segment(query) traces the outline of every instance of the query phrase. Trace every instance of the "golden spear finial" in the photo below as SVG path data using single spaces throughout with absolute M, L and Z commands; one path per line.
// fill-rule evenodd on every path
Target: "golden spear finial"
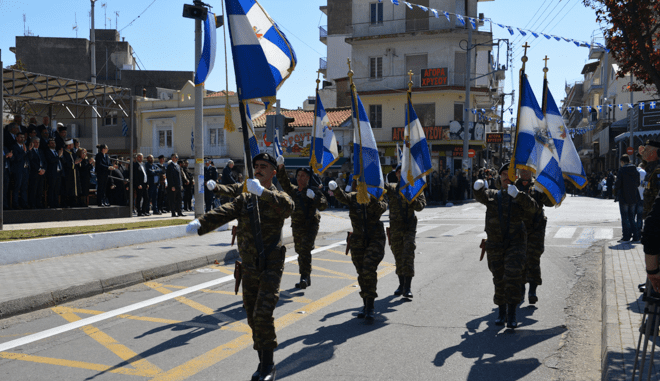
M 412 92 L 413 82 L 413 71 L 411 70 L 409 70 L 408 75 L 409 76 L 408 89 L 411 93 Z
M 543 60 L 545 61 L 545 67 L 543 69 L 544 75 L 544 79 L 547 79 L 547 73 L 548 71 L 547 62 L 549 59 L 546 54 L 546 56 Z

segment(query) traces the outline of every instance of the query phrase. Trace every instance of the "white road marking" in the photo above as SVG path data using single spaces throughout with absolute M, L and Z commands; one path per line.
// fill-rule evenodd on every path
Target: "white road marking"
M 612 239 L 613 237 L 613 229 L 611 228 L 598 228 L 600 229 L 596 229 L 594 237 L 595 240 L 608 239 Z
M 554 236 L 555 239 L 561 238 L 568 239 L 572 238 L 575 233 L 576 229 L 577 228 L 567 228 L 563 227 L 565 228 L 560 228 Z
M 0 352 L 6 351 L 63 333 L 96 323 L 124 314 L 169 300 L 204 289 L 234 280 L 233 274 L 224 277 L 193 286 L 154 298 L 91 317 L 50 329 L 21 338 L 0 344 Z M 312 254 L 314 254 L 346 244 L 346 240 L 312 250 Z M 298 255 L 293 255 L 285 259 L 285 263 L 293 261 L 297 259 Z
M 593 242 L 595 239 L 594 240 L 595 233 L 595 229 L 591 228 L 585 228 L 578 238 L 578 239 L 573 242 L 573 244 L 584 244 L 589 242 Z

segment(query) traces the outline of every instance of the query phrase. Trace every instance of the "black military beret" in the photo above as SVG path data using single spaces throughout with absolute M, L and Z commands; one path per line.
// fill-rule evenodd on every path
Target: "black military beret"
M 498 173 L 501 174 L 504 170 L 508 171 L 510 162 L 508 162 L 504 164 L 500 169 Z
M 253 158 L 253 165 L 259 160 L 265 161 L 272 165 L 275 168 L 277 168 L 277 162 L 275 158 L 267 153 L 260 153 Z
M 402 165 L 400 164 L 398 164 L 395 168 L 394 170 L 395 172 L 401 169 L 402 169 Z
M 296 177 L 300 171 L 302 171 L 306 173 L 311 177 L 312 176 L 312 172 L 311 168 L 307 167 L 301 167 L 296 170 Z
M 652 140 L 647 140 L 646 145 L 651 146 L 656 148 L 660 148 L 660 142 Z

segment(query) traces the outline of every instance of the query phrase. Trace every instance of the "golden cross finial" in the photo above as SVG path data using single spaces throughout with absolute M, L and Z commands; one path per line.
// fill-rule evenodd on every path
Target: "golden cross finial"
M 353 72 L 351 68 L 351 61 L 349 57 L 347 60 L 349 70 L 348 75 L 351 79 L 352 81 Z
M 545 61 L 545 65 L 547 68 L 547 62 L 549 59 L 547 56 L 547 54 L 543 60 Z
M 530 47 L 527 43 L 526 41 L 525 44 L 523 46 L 524 50 L 524 54 L 522 55 L 526 56 L 527 47 L 528 48 Z
M 413 71 L 411 70 L 409 70 L 408 74 L 409 78 L 409 82 L 408 85 L 409 91 L 412 91 L 413 81 Z

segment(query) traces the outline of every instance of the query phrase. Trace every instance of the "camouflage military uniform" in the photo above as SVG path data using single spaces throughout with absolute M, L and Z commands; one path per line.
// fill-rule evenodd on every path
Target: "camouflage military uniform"
M 392 251 L 395 258 L 397 275 L 407 277 L 414 277 L 415 242 L 417 219 L 415 215 L 415 211 L 419 212 L 427 205 L 423 191 L 410 205 L 407 201 L 399 192 L 399 185 L 388 182 L 385 187 L 389 201 L 390 215 L 390 242 Z
M 538 207 L 535 201 L 522 191 L 514 200 L 505 190 L 494 190 L 482 188 L 474 191 L 475 199 L 487 207 L 485 230 L 487 234 L 486 248 L 489 268 L 493 275 L 493 282 L 495 286 L 494 302 L 496 305 L 517 304 L 521 301 L 524 282 L 523 277 L 526 259 L 527 232 L 524 223 L 525 215 L 534 213 Z
M 334 191 L 336 199 L 341 203 L 349 206 L 349 215 L 353 230 L 350 245 L 351 256 L 358 275 L 358 282 L 361 288 L 360 297 L 373 299 L 377 298 L 377 269 L 384 256 L 386 237 L 383 224 L 380 220 L 381 215 L 387 210 L 387 202 L 379 201 L 371 196 L 368 204 L 362 205 L 357 202 L 357 192 L 347 193 L 339 187 Z
M 282 188 L 295 202 L 295 209 L 291 216 L 291 224 L 295 250 L 298 255 L 299 271 L 302 276 L 309 276 L 311 273 L 312 252 L 319 227 L 321 216 L 319 212 L 327 209 L 328 205 L 327 200 L 321 191 L 316 187 L 310 186 L 300 191 L 292 186 L 285 169 L 283 167 L 277 169 L 277 178 Z M 306 196 L 307 189 L 311 189 L 316 195 L 314 200 Z
M 644 190 L 643 195 L 644 199 L 643 201 L 644 205 L 643 212 L 643 218 L 645 219 L 651 211 L 654 201 L 660 189 L 660 166 L 658 166 L 658 161 L 648 162 L 645 168 L 646 174 L 644 181 Z
M 242 194 L 243 188 L 243 184 L 241 183 L 229 184 L 229 185 L 217 183 L 215 189 L 211 191 L 217 195 L 224 198 L 235 198 Z
M 553 206 L 552 202 L 548 196 L 543 192 L 539 191 L 534 188 L 534 184 L 535 180 L 526 181 L 519 177 L 515 184 L 519 191 L 526 193 L 536 201 L 538 208 L 534 213 L 526 215 L 524 220 L 527 232 L 527 243 L 525 275 L 523 278 L 527 283 L 538 285 L 542 284 L 540 261 L 541 256 L 544 251 L 544 242 L 547 219 L 544 214 L 543 206 Z
M 243 286 L 243 302 L 246 310 L 248 323 L 252 330 L 254 345 L 254 350 L 273 350 L 277 345 L 273 315 L 274 309 L 279 299 L 279 290 L 285 259 L 285 249 L 280 240 L 282 226 L 293 210 L 294 204 L 290 197 L 277 189 L 274 185 L 264 190 L 263 194 L 258 199 L 258 203 L 261 222 L 261 234 L 266 255 L 266 270 L 261 274 L 258 269 L 258 254 L 254 243 L 254 236 L 250 226 L 250 218 L 247 208 L 247 202 L 250 194 L 241 194 L 231 202 L 223 205 L 207 213 L 199 218 L 201 225 L 198 234 L 203 235 L 235 219 L 238 223 L 237 234 L 238 248 L 243 264 L 242 282 Z

